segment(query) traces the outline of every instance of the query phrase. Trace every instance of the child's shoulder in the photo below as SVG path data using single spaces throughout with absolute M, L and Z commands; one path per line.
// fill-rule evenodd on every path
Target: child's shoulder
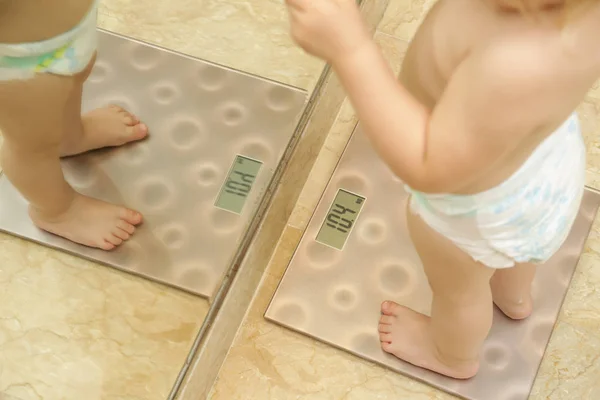
M 548 21 L 538 24 L 524 17 L 522 23 L 509 26 L 500 23 L 495 33 L 470 43 L 469 58 L 478 59 L 480 66 L 502 81 L 508 81 L 526 85 L 529 81 L 533 85 L 537 83 L 547 86 L 553 86 L 552 83 L 560 85 L 570 81 L 578 82 L 600 77 L 600 25 L 597 21 L 600 17 L 600 1 L 582 17 L 573 19 L 563 27 Z
M 598 77 L 598 70 L 586 70 L 572 62 L 557 42 L 558 38 L 535 36 L 520 38 L 506 35 L 487 42 L 483 45 L 473 49 L 456 69 L 447 87 L 454 87 L 456 91 L 478 105 L 477 115 L 471 116 L 482 126 L 493 125 L 506 127 L 506 131 L 518 135 L 537 132 L 540 127 L 555 126 L 576 109 Z
M 549 83 L 559 78 L 565 69 L 566 65 L 560 51 L 552 46 L 546 38 L 522 38 L 511 36 L 504 36 L 495 38 L 472 49 L 465 61 L 475 63 L 478 68 L 482 68 L 486 74 L 495 79 L 500 83 L 506 83 L 511 82 L 529 87 L 528 83 L 532 84 L 541 83 Z
M 509 93 L 511 97 L 522 96 L 539 99 L 542 103 L 548 102 L 555 103 L 560 98 L 582 98 L 600 76 L 600 42 L 595 35 L 593 40 L 597 45 L 590 45 L 583 42 L 577 43 L 569 40 L 569 32 L 556 30 L 552 32 L 544 33 L 535 32 L 531 34 L 522 35 L 510 33 L 496 37 L 472 49 L 467 60 L 483 70 L 485 76 L 492 80 L 498 93 Z
M 441 0 L 430 12 L 417 32 L 404 61 L 403 70 L 408 72 L 412 76 L 419 76 L 421 82 L 436 82 L 438 87 L 442 89 L 450 83 L 459 70 L 469 70 L 469 85 L 491 85 L 500 92 L 509 92 L 513 95 L 532 90 L 537 86 L 551 83 L 558 79 L 564 64 L 560 59 L 559 54 L 553 46 L 552 39 L 541 35 L 522 36 L 517 32 L 503 31 L 501 24 L 496 16 L 489 12 L 489 9 L 476 6 L 468 13 L 460 13 L 459 3 L 465 3 L 465 0 L 453 0 L 458 2 Z M 444 90 L 439 90 L 431 95 L 440 98 Z M 469 1 L 472 5 L 480 2 Z

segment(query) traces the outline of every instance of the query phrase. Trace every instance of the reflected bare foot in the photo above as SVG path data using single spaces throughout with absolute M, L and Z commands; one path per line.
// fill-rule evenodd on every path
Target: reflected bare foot
M 128 240 L 135 231 L 135 226 L 142 222 L 142 215 L 135 211 L 85 196 L 78 193 L 65 213 L 54 216 L 48 216 L 30 206 L 29 213 L 35 225 L 41 229 L 62 237 L 79 244 L 105 250 L 111 250 Z
M 64 157 L 71 156 L 102 148 L 120 146 L 130 142 L 137 141 L 145 138 L 148 134 L 148 128 L 137 117 L 118 106 L 113 105 L 96 109 L 82 116 L 82 124 L 83 130 L 82 134 L 70 139 L 71 141 L 62 143 L 61 156 Z

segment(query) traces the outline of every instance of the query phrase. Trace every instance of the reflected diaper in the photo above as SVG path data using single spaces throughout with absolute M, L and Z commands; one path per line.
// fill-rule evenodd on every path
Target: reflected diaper
M 94 56 L 97 45 L 97 13 L 98 1 L 95 2 L 90 11 L 78 26 L 67 32 L 53 38 L 39 42 L 10 44 L 0 44 L 0 81 L 31 79 L 39 73 L 47 73 L 59 75 L 71 76 L 83 71 Z
M 491 268 L 507 268 L 523 262 L 543 263 L 559 250 L 569 234 L 578 213 L 584 191 L 585 181 L 586 153 L 577 115 L 573 114 L 563 125 L 541 143 L 519 170 L 502 184 L 490 190 L 475 195 L 427 194 L 407 189 L 411 193 L 410 208 L 416 213 L 433 229 L 446 237 L 475 260 Z

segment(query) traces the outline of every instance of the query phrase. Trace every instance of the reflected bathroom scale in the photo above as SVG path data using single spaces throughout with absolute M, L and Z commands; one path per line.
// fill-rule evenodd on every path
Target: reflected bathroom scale
M 0 177 L 0 230 L 41 244 L 130 272 L 204 296 L 213 294 L 228 266 L 291 138 L 307 99 L 306 92 L 100 30 L 97 62 L 84 91 L 84 111 L 111 104 L 117 104 L 136 114 L 150 129 L 150 139 L 117 149 L 103 150 L 64 160 L 64 170 L 68 181 L 80 192 L 104 200 L 125 205 L 144 213 L 145 220 L 130 241 L 113 251 L 107 252 L 77 245 L 39 230 L 28 220 L 26 203 L 4 176 Z
M 381 301 L 393 300 L 429 316 L 431 294 L 422 266 L 409 238 L 404 214 L 407 196 L 402 184 L 377 156 L 361 129 L 357 127 L 315 211 L 265 315 L 266 319 L 334 346 L 460 397 L 472 400 L 524 400 L 528 397 L 569 285 L 600 203 L 600 194 L 586 188 L 579 216 L 567 241 L 558 254 L 539 270 L 533 290 L 535 309 L 531 318 L 521 322 L 510 320 L 496 309 L 493 327 L 482 354 L 480 373 L 472 380 L 458 381 L 412 366 L 380 350 L 378 328 Z

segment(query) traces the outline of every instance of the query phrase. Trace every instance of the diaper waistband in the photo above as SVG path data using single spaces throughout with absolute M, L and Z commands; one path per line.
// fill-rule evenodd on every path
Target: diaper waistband
M 557 164 L 562 160 L 585 164 L 585 149 L 581 135 L 577 113 L 573 113 L 559 128 L 542 142 L 520 168 L 501 184 L 489 190 L 471 195 L 449 194 L 433 194 L 416 192 L 407 186 L 407 191 L 414 194 L 435 209 L 448 214 L 461 214 L 473 212 L 478 205 L 491 203 L 504 199 L 509 195 L 526 190 L 533 178 L 536 182 L 549 178 L 556 180 L 560 174 L 557 170 L 562 167 Z M 574 177 L 566 176 L 567 181 Z

